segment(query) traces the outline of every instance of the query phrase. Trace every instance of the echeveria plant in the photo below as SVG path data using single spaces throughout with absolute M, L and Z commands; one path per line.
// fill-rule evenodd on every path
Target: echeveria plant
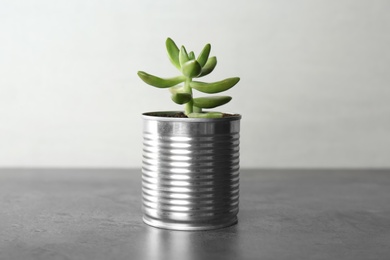
M 195 81 L 192 79 L 202 77 L 212 72 L 216 66 L 217 60 L 215 56 L 209 57 L 211 45 L 207 43 L 197 58 L 192 50 L 189 54 L 183 45 L 180 50 L 171 38 L 167 38 L 166 43 L 166 47 L 171 63 L 183 74 L 178 76 L 169 78 L 161 78 L 142 71 L 138 71 L 138 76 L 146 83 L 155 87 L 162 88 L 170 88 L 173 101 L 178 104 L 184 104 L 185 108 L 184 112 L 186 116 L 194 118 L 221 118 L 223 114 L 219 112 L 204 112 L 202 109 L 214 108 L 228 103 L 232 98 L 229 96 L 214 96 L 194 98 L 192 89 L 205 93 L 212 94 L 225 91 L 237 84 L 240 78 L 236 77 L 228 78 L 221 81 L 210 83 Z M 178 84 L 185 83 L 182 85 Z

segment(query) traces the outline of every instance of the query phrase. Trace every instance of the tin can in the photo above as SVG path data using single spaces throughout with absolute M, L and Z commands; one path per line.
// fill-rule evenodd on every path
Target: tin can
M 237 223 L 237 214 L 239 210 L 239 141 L 241 116 L 237 115 L 221 118 L 185 118 L 163 117 L 158 115 L 178 112 L 152 112 L 143 114 L 143 152 L 142 175 L 143 219 L 146 224 L 160 228 L 178 230 L 206 230 L 226 227 Z

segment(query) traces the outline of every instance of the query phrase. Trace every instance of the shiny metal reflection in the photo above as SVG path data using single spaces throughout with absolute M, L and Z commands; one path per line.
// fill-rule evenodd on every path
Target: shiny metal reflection
M 143 117 L 143 154 L 142 181 L 144 222 L 152 226 L 168 229 L 183 230 L 205 230 L 225 227 L 236 223 L 239 206 L 239 146 L 240 116 L 215 119 L 202 119 L 172 118 L 152 116 L 147 112 Z

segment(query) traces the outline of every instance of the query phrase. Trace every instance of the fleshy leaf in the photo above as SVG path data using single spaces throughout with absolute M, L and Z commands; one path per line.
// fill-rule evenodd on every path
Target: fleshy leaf
M 169 59 L 174 66 L 180 70 L 181 68 L 179 60 L 179 49 L 175 43 L 171 38 L 167 38 L 166 43 L 166 47 Z
M 188 56 L 190 60 L 195 60 L 195 55 L 193 51 L 192 50 L 189 54 L 188 52 Z
M 192 95 L 188 93 L 184 93 L 176 92 L 178 93 L 173 93 L 171 97 L 171 98 L 175 103 L 179 104 L 183 104 L 187 103 L 192 99 Z
M 216 82 L 210 83 L 200 82 L 196 81 L 192 81 L 190 84 L 191 87 L 195 89 L 204 93 L 209 93 L 209 94 L 222 92 L 227 90 L 231 88 L 239 82 L 240 78 L 236 77 L 232 77 L 234 78 L 228 78 L 224 80 Z
M 211 47 L 211 45 L 210 44 L 206 44 L 205 46 L 198 57 L 197 60 L 201 66 L 201 67 L 205 66 L 206 63 L 208 59 L 210 53 Z
M 180 76 L 169 78 L 161 78 L 147 73 L 142 71 L 139 71 L 137 74 L 144 82 L 152 86 L 160 88 L 168 88 L 176 85 L 184 81 L 185 79 L 185 77 L 184 76 Z
M 191 113 L 187 115 L 190 118 L 222 118 L 223 114 L 220 112 L 206 112 L 204 113 Z
M 193 105 L 200 108 L 214 108 L 225 104 L 229 102 L 232 98 L 229 96 L 214 96 L 210 97 L 202 97 L 193 99 Z
M 189 62 L 189 58 L 186 50 L 184 46 L 182 46 L 179 52 L 179 61 L 182 68 L 183 64 L 187 62 L 188 60 Z
M 203 66 L 201 74 L 197 77 L 202 77 L 207 75 L 211 73 L 213 71 L 217 64 L 217 60 L 215 56 L 209 58 L 204 66 Z
M 182 73 L 187 77 L 191 78 L 195 77 L 199 75 L 202 69 L 200 65 L 197 61 L 198 60 L 190 60 L 182 64 Z

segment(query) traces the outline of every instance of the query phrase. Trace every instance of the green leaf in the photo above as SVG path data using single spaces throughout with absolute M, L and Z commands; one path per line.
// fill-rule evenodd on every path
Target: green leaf
M 181 68 L 179 60 L 179 49 L 175 43 L 171 38 L 167 38 L 166 43 L 166 47 L 169 59 L 174 66 L 180 70 Z
M 193 99 L 193 105 L 200 108 L 214 108 L 225 104 L 229 102 L 232 98 L 229 96 L 213 96 L 211 97 L 205 97 L 197 98 Z
M 222 118 L 223 114 L 219 112 L 207 112 L 205 113 L 191 113 L 187 115 L 190 118 Z
M 188 52 L 188 56 L 190 60 L 195 60 L 195 55 L 193 51 L 192 50 L 189 54 Z
M 197 77 L 202 77 L 207 75 L 211 73 L 213 71 L 217 64 L 217 60 L 215 56 L 209 58 L 204 66 L 203 66 L 201 74 Z
M 193 78 L 199 75 L 202 69 L 200 65 L 197 61 L 198 60 L 190 60 L 182 64 L 182 72 L 186 77 Z
M 209 94 L 222 92 L 227 90 L 231 88 L 239 82 L 240 78 L 238 77 L 234 77 L 232 78 L 228 78 L 224 80 L 212 83 L 207 83 L 195 81 L 192 81 L 190 84 L 191 87 L 195 89 L 204 93 L 209 93 Z
M 187 62 L 188 60 L 189 62 L 189 58 L 186 50 L 184 46 L 182 46 L 179 52 L 179 61 L 182 68 L 183 64 Z
M 142 71 L 138 71 L 138 76 L 146 83 L 152 86 L 160 88 L 168 88 L 176 85 L 184 81 L 185 79 L 185 77 L 184 76 L 180 76 L 169 78 L 161 78 L 147 73 Z
M 173 93 L 171 97 L 171 98 L 175 103 L 179 104 L 183 104 L 187 103 L 192 100 L 192 95 L 188 93 L 184 93 L 176 92 L 178 93 Z
M 201 66 L 201 67 L 205 66 L 206 63 L 208 59 L 210 53 L 211 47 L 211 45 L 210 44 L 206 44 L 205 46 L 198 57 L 197 60 Z

